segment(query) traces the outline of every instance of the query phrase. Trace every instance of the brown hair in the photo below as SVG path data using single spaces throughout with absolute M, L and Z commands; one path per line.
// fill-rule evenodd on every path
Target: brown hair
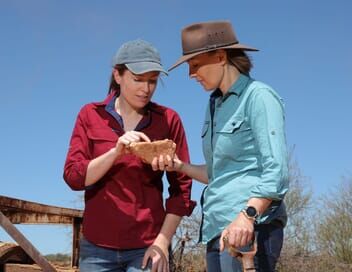
M 110 81 L 108 93 L 109 94 L 113 92 L 121 90 L 120 89 L 120 85 L 116 82 L 114 78 L 114 74 L 112 72 L 110 79 Z M 119 75 L 123 75 L 123 74 L 128 68 L 123 64 L 117 64 L 119 65 L 115 65 L 114 68 L 115 69 L 118 71 Z
M 227 56 L 229 63 L 237 68 L 242 74 L 249 75 L 250 71 L 253 66 L 252 62 L 250 58 L 246 53 L 244 50 L 236 49 L 228 49 L 227 51 L 226 49 Z

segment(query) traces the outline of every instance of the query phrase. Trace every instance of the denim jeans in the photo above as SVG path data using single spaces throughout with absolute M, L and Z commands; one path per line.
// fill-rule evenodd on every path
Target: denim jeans
M 283 226 L 270 224 L 261 224 L 254 227 L 257 235 L 257 246 L 258 244 L 257 253 L 255 256 L 255 261 L 256 271 L 261 272 L 274 272 L 275 270 L 276 264 L 280 255 L 283 243 Z
M 79 266 L 80 272 L 139 272 L 143 271 L 146 272 L 151 271 L 151 262 L 148 263 L 148 267 L 142 271 L 142 261 L 147 248 L 136 249 L 126 250 L 118 250 L 101 247 L 94 244 L 88 241 L 82 236 L 80 243 L 80 268 Z
M 280 255 L 283 241 L 283 227 L 281 226 L 270 224 L 255 225 L 255 233 L 257 240 L 257 253 L 254 260 L 255 266 L 257 272 L 274 272 L 277 261 Z M 207 268 L 209 272 L 242 272 L 242 266 L 239 260 L 228 254 L 227 249 L 219 253 L 219 241 L 220 237 L 216 237 L 207 244 L 207 252 L 206 256 L 207 264 Z

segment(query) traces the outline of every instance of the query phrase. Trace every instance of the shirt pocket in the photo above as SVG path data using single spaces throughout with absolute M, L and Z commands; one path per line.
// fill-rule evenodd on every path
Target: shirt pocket
M 95 158 L 105 153 L 115 146 L 118 139 L 118 136 L 113 132 L 111 128 L 89 128 L 87 131 L 87 136 L 89 140 L 89 148 L 92 158 Z
M 247 149 L 247 152 L 250 144 L 251 146 L 251 130 L 247 123 L 245 118 L 234 118 L 228 121 L 224 126 L 220 128 L 218 127 L 216 131 L 216 138 L 215 147 L 221 157 L 222 156 L 232 158 L 237 158 L 244 154 Z
M 231 121 L 226 123 L 222 128 L 216 131 L 217 133 L 222 134 L 233 134 L 235 131 L 240 129 L 242 124 L 244 123 L 244 119 L 235 119 Z

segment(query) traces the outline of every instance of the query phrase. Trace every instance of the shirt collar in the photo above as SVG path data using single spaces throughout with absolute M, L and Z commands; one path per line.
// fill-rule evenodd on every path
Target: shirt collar
M 250 77 L 243 74 L 240 74 L 240 75 L 238 78 L 229 89 L 227 93 L 224 95 L 223 99 L 225 99 L 229 96 L 233 94 L 240 96 L 248 85 L 251 80 L 251 78 Z M 218 97 L 222 96 L 222 93 L 220 89 L 215 89 L 210 96 L 212 99 L 216 99 Z
M 99 102 L 94 102 L 93 104 L 96 106 L 101 106 L 105 107 L 109 105 L 109 104 L 113 105 L 113 106 L 109 106 L 114 108 L 114 105 L 116 99 L 119 95 L 119 91 L 114 91 L 110 93 L 109 93 L 107 97 L 103 101 Z M 149 102 L 146 106 L 147 111 L 151 111 L 155 112 L 159 114 L 163 114 L 163 110 L 158 107 L 157 104 L 153 103 L 154 102 Z
M 248 85 L 249 81 L 251 80 L 250 77 L 243 74 L 240 74 L 239 78 L 235 81 L 228 91 L 228 95 L 233 94 L 237 94 L 235 95 L 240 96 L 241 95 Z
M 220 89 L 217 89 L 211 93 L 210 98 L 214 99 L 218 97 L 222 96 L 222 93 Z
M 121 127 L 122 128 L 124 128 L 123 120 L 120 114 L 117 113 L 115 109 L 115 101 L 118 96 L 119 96 L 119 92 L 117 91 L 109 94 L 107 98 L 103 101 L 101 102 L 93 103 L 94 105 L 104 107 L 107 112 L 115 118 Z M 145 115 L 139 123 L 135 129 L 136 130 L 138 131 L 150 125 L 152 118 L 152 112 L 158 113 L 159 114 L 163 114 L 163 112 L 155 103 L 151 102 L 149 102 L 146 106 L 146 111 Z

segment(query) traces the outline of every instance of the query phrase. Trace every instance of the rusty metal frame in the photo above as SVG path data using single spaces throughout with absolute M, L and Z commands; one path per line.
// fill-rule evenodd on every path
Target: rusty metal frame
M 8 197 L 0 195 L 0 224 L 5 230 L 18 244 L 44 271 L 57 271 L 40 253 L 13 224 L 71 224 L 73 228 L 73 232 L 71 264 L 71 268 L 78 267 L 79 253 L 79 243 L 83 213 L 83 210 L 65 208 L 37 203 Z

